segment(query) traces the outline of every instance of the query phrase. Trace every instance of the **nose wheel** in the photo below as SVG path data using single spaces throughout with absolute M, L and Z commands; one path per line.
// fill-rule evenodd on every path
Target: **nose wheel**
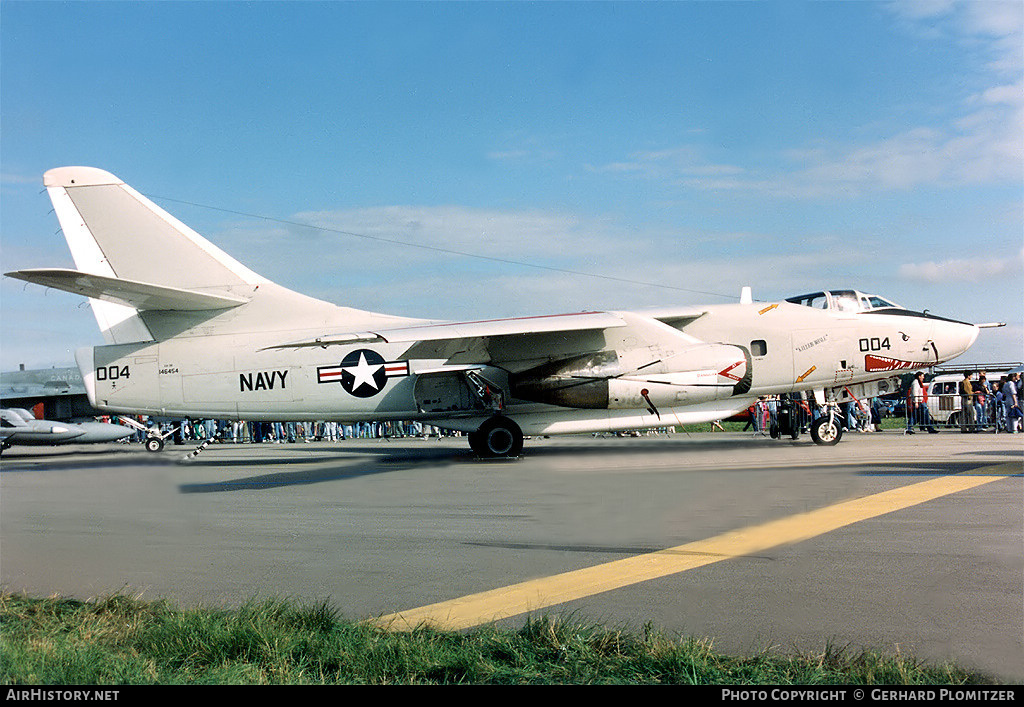
M 837 444 L 840 440 L 843 434 L 843 430 L 838 417 L 834 414 L 830 413 L 817 419 L 812 423 L 810 431 L 812 439 L 818 445 L 832 446 Z
M 495 416 L 484 422 L 478 430 L 469 434 L 469 441 L 472 449 L 480 458 L 510 458 L 517 457 L 521 454 L 523 446 L 523 434 L 520 427 L 511 419 L 501 416 Z

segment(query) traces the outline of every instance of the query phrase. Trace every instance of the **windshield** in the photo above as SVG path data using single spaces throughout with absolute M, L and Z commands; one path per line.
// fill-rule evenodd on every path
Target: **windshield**
M 868 304 L 868 308 L 878 309 L 879 308 L 898 308 L 898 305 L 895 304 L 876 295 L 867 295 L 861 297 L 866 300 Z

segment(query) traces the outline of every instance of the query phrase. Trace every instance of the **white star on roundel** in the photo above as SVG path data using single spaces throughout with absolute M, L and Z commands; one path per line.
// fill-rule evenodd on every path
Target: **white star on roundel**
M 354 380 L 352 384 L 352 391 L 357 390 L 361 385 L 366 384 L 376 390 L 380 389 L 375 381 L 374 376 L 381 368 L 384 364 L 371 364 L 367 362 L 365 354 L 361 352 L 358 363 L 354 366 L 343 369 L 354 376 Z

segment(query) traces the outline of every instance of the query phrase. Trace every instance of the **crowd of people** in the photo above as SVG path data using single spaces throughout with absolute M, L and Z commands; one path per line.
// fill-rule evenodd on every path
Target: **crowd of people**
M 950 413 L 946 420 L 952 421 L 965 433 L 987 431 L 998 433 L 1015 433 L 1021 430 L 1023 414 L 1021 404 L 1020 373 L 1010 373 L 1003 375 L 996 381 L 989 381 L 985 371 L 980 371 L 976 374 L 966 370 L 954 391 L 940 395 L 940 408 Z M 936 432 L 929 402 L 930 392 L 923 373 L 917 373 L 907 390 L 906 407 L 906 432 L 912 434 L 916 428 Z
M 1024 418 L 1022 411 L 1020 373 L 1003 374 L 997 381 L 989 381 L 985 371 L 974 373 L 967 371 L 951 393 L 939 396 L 943 400 L 929 404 L 929 389 L 923 372 L 916 373 L 906 389 L 902 413 L 905 420 L 905 433 L 912 434 L 919 430 L 938 433 L 931 409 L 935 407 L 942 409 L 944 422 L 965 432 L 989 431 L 999 433 L 1014 433 L 1021 431 Z M 767 433 L 777 426 L 781 407 L 786 404 L 806 423 L 820 417 L 823 412 L 812 399 L 795 396 L 763 396 L 749 408 L 750 421 L 744 429 L 753 428 L 755 432 Z M 898 413 L 900 408 L 892 398 L 875 397 L 865 400 L 852 400 L 840 404 L 844 429 L 852 431 L 869 432 L 880 431 L 882 418 Z
M 826 414 L 826 410 L 816 404 L 812 397 L 804 397 L 799 394 L 762 396 L 748 409 L 749 420 L 743 431 L 752 428 L 757 433 L 770 434 L 779 427 L 780 413 L 784 407 L 788 407 L 798 427 L 805 427 L 811 422 Z M 886 406 L 880 397 L 865 401 L 847 401 L 839 405 L 843 429 L 867 432 L 880 430 L 881 419 L 885 416 Z
M 344 423 L 321 421 L 295 422 L 267 422 L 206 419 L 186 419 L 153 423 L 145 415 L 134 418 L 144 426 L 157 428 L 162 435 L 169 433 L 169 441 L 179 444 L 213 439 L 225 443 L 247 444 L 252 443 L 294 443 L 318 441 L 338 441 L 357 438 L 445 437 L 462 436 L 460 432 L 442 429 L 416 421 L 395 421 Z M 140 430 L 129 441 L 145 441 L 146 434 Z
M 144 426 L 157 429 L 162 435 L 170 433 L 168 441 L 178 444 L 207 441 L 211 439 L 224 443 L 246 444 L 253 443 L 290 443 L 327 441 L 332 442 L 353 439 L 463 437 L 463 432 L 440 428 L 417 421 L 397 421 L 342 423 L 321 421 L 307 422 L 261 422 L 206 419 L 187 419 L 154 423 L 145 416 L 132 417 Z M 670 434 L 675 431 L 673 427 L 661 427 L 637 431 L 616 433 L 620 436 L 637 436 L 655 434 Z M 140 430 L 126 440 L 139 443 L 145 440 L 147 434 Z M 111 418 L 100 418 L 109 422 L 118 422 Z

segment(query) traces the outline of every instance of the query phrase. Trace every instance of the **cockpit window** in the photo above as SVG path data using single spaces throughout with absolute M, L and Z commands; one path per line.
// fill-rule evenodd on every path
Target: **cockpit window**
M 852 291 L 831 291 L 834 309 L 845 312 L 855 312 L 861 310 L 861 306 L 856 292 Z
M 847 312 L 856 312 L 887 308 L 900 308 L 899 306 L 879 296 L 865 294 L 852 290 L 833 290 L 787 298 L 786 302 L 819 309 Z

